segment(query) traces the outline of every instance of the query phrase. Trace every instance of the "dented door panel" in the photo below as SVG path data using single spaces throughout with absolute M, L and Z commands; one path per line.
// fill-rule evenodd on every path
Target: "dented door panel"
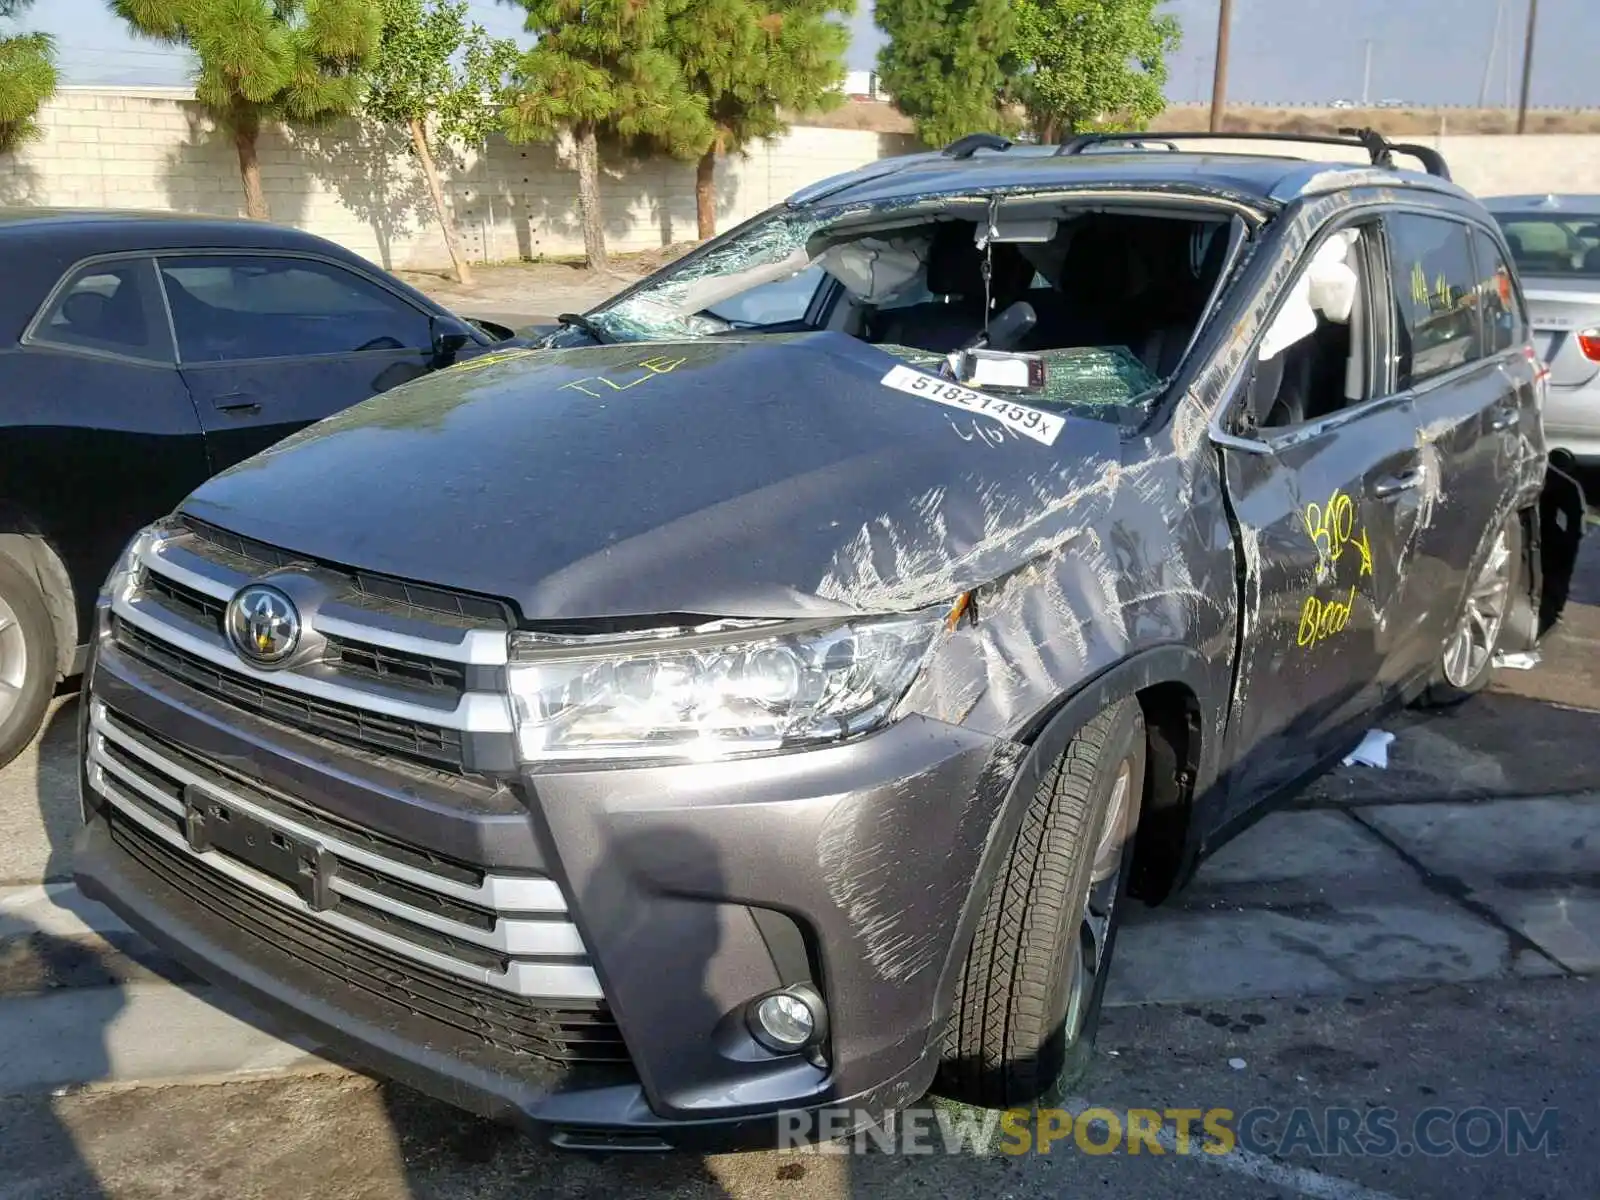
M 1384 697 L 1392 649 L 1384 621 L 1401 582 L 1400 560 L 1412 517 L 1385 489 L 1414 469 L 1411 405 L 1403 399 L 1377 403 L 1335 426 L 1280 439 L 1266 454 L 1228 448 L 1223 454 L 1228 496 L 1241 542 L 1245 601 L 1233 715 L 1224 759 L 1230 766 L 1224 806 L 1232 817 L 1312 768 L 1351 725 Z

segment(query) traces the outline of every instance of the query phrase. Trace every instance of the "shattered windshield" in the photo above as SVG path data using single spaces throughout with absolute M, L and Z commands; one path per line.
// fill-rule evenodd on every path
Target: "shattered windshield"
M 778 335 L 830 330 L 847 334 L 932 373 L 952 374 L 956 357 L 976 347 L 1027 355 L 1044 363 L 1028 397 L 1037 402 L 1095 409 L 1121 408 L 1156 396 L 1191 344 L 1222 271 L 1229 242 L 1228 217 L 1213 210 L 1077 208 L 1068 200 L 1023 196 L 1002 201 L 982 197 L 776 212 L 728 235 L 585 316 L 590 335 L 617 342 L 682 341 L 731 335 Z
M 618 341 L 694 339 L 728 331 L 739 323 L 715 312 L 719 304 L 770 285 L 790 284 L 812 267 L 805 248 L 810 237 L 828 222 L 822 218 L 785 213 L 664 273 L 658 282 L 647 284 L 612 305 L 589 315 L 589 319 Z M 820 271 L 813 276 L 820 285 Z

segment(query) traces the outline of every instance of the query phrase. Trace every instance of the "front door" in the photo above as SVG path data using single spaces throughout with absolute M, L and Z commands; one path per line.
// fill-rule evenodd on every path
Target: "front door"
M 1289 287 L 1262 347 L 1269 353 L 1252 368 L 1248 408 L 1260 415 L 1259 425 L 1221 448 L 1227 496 L 1241 548 L 1243 629 L 1224 757 L 1223 803 L 1215 809 L 1218 823 L 1229 820 L 1310 771 L 1343 744 L 1385 694 L 1393 643 L 1388 633 L 1403 570 L 1401 552 L 1411 532 L 1411 513 L 1403 504 L 1416 470 L 1415 419 L 1410 396 L 1386 394 L 1384 365 L 1388 335 L 1382 242 L 1375 222 L 1342 230 L 1342 254 L 1331 236 L 1308 258 L 1322 274 L 1314 287 Z
M 334 262 L 297 256 L 242 252 L 230 254 L 167 255 L 159 259 L 160 273 L 176 334 L 182 374 L 199 412 L 213 469 L 221 470 L 268 447 L 298 429 L 427 372 L 433 364 L 431 315 L 369 277 Z

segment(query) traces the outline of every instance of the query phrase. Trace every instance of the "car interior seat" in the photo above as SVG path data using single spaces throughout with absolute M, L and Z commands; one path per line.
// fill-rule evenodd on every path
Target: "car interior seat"
M 74 335 L 95 341 L 132 348 L 146 347 L 149 343 L 147 323 L 142 302 L 137 287 L 126 275 L 117 274 L 118 283 L 109 296 L 95 292 L 76 292 L 68 296 L 62 304 L 61 315 Z
M 926 288 L 936 299 L 882 313 L 876 324 L 875 341 L 942 353 L 956 349 L 982 328 L 984 299 L 983 255 L 974 242 L 975 226 L 969 221 L 943 222 L 936 226 L 929 244 L 925 280 Z
M 1152 324 L 1130 349 L 1159 377 L 1165 378 L 1175 371 L 1197 327 L 1225 261 L 1229 240 L 1224 228 L 1212 229 L 1201 256 L 1188 256 L 1188 269 L 1163 271 L 1165 277 L 1151 309 Z M 1191 245 L 1200 230 L 1184 230 L 1184 240 Z M 1164 256 L 1169 265 L 1175 256 Z

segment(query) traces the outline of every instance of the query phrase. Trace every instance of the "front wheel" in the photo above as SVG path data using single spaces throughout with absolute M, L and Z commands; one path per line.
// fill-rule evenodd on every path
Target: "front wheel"
M 1009 855 L 987 898 L 965 965 L 946 1039 L 938 1090 L 955 1099 L 984 1107 L 1009 1108 L 1059 1099 L 1088 1066 L 1124 895 L 1145 775 L 1147 734 L 1138 701 L 1127 699 L 1107 709 L 1077 733 L 1037 790 Z
M 1438 707 L 1456 704 L 1483 690 L 1492 677 L 1494 659 L 1514 598 L 1514 590 L 1520 577 L 1523 551 L 1521 521 L 1513 514 L 1496 533 L 1464 599 L 1458 621 L 1446 643 L 1433 682 L 1422 699 L 1425 706 Z
M 33 739 L 43 722 L 56 682 L 56 641 L 45 599 L 34 579 L 11 559 L 0 553 L 0 769 L 14 759 Z

